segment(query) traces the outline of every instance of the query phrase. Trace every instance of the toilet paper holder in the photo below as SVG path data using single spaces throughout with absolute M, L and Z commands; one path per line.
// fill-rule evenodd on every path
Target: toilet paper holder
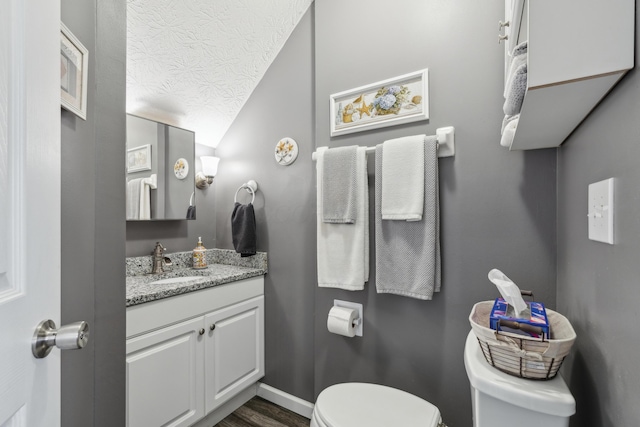
M 334 300 L 334 306 L 356 309 L 358 312 L 358 317 L 353 320 L 353 326 L 355 326 L 355 336 L 363 336 L 363 305 L 359 303 L 349 302 L 350 301 Z

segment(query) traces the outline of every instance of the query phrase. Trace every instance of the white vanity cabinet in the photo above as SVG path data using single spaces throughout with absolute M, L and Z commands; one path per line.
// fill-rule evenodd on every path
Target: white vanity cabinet
M 634 64 L 634 50 L 635 0 L 602 1 L 596 0 L 505 0 L 505 18 L 510 24 L 503 30 L 508 37 L 506 51 L 510 52 L 519 42 L 528 41 L 527 75 L 527 88 L 513 142 L 510 148 L 514 150 L 534 149 L 559 146 Z
M 126 376 L 127 380 L 127 427 L 190 426 L 254 383 L 264 375 L 264 277 L 256 277 L 127 308 Z
M 255 382 L 264 375 L 264 343 L 263 322 L 264 298 L 260 296 L 211 313 L 205 316 L 205 323 L 208 327 L 209 336 L 205 341 L 205 409 L 208 414 L 236 394 Z
M 188 426 L 204 416 L 204 354 L 203 350 L 204 338 L 199 334 L 203 324 L 201 317 L 151 332 L 127 341 L 126 373 L 127 379 L 127 426 L 134 427 L 165 426 Z

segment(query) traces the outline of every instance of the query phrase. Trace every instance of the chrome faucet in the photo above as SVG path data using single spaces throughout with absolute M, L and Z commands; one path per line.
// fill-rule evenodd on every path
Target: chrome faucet
M 164 272 L 164 267 L 171 264 L 169 258 L 164 256 L 164 252 L 167 249 L 161 245 L 160 242 L 157 242 L 154 251 L 152 252 L 153 258 L 153 265 L 151 274 L 159 274 Z

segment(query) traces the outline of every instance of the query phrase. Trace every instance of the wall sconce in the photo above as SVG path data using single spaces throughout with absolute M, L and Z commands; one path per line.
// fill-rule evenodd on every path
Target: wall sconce
M 196 187 L 200 189 L 206 189 L 212 183 L 214 178 L 217 173 L 218 165 L 220 158 L 212 156 L 201 156 L 200 158 L 202 166 L 202 171 L 198 172 L 195 177 L 196 183 Z

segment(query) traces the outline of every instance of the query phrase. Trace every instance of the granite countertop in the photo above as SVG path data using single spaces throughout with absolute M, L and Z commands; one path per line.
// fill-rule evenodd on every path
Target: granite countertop
M 127 307 L 186 293 L 240 280 L 267 274 L 267 262 L 266 253 L 259 253 L 251 257 L 242 258 L 233 251 L 216 249 L 207 250 L 207 259 L 208 267 L 204 269 L 191 269 L 191 252 L 182 252 L 171 254 L 166 254 L 172 261 L 171 269 L 159 274 L 148 274 L 151 270 L 151 256 L 127 258 L 126 297 L 126 303 Z M 170 283 L 152 284 L 156 280 L 189 277 L 190 279 Z M 197 279 L 192 278 L 199 275 Z

